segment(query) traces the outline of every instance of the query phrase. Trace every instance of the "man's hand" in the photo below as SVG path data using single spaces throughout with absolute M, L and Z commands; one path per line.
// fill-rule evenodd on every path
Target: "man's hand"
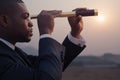
M 38 22 L 38 26 L 40 34 L 40 35 L 45 34 L 51 34 L 53 32 L 54 26 L 54 18 L 62 12 L 63 11 L 53 10 L 49 11 L 43 10 L 38 16 L 37 20 Z
M 71 35 L 76 38 L 79 38 L 80 36 L 80 34 L 83 29 L 83 25 L 82 16 L 75 16 L 71 17 L 68 17 L 68 20 L 71 27 Z M 78 8 L 76 9 L 72 11 L 76 11 L 87 10 L 86 8 L 85 8 Z

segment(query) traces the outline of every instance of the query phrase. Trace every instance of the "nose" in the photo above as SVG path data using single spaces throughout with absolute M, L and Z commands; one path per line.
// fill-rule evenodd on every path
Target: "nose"
M 33 24 L 30 19 L 28 25 L 29 27 L 33 27 Z

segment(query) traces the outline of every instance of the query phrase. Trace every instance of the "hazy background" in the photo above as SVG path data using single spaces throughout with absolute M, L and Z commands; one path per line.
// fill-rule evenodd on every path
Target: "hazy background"
M 105 53 L 109 53 L 120 54 L 120 17 L 120 11 L 119 7 L 120 3 L 120 0 L 23 0 L 25 3 L 31 15 L 32 14 L 37 14 L 42 10 L 63 10 L 63 12 L 71 11 L 72 10 L 79 7 L 85 7 L 91 9 L 97 9 L 99 13 L 99 15 L 98 17 L 95 16 L 91 17 L 87 17 L 83 18 L 84 22 L 84 29 L 82 33 L 82 35 L 86 41 L 86 45 L 87 45 L 86 49 L 82 52 L 82 55 L 101 55 Z M 55 27 L 53 35 L 53 37 L 61 43 L 62 43 L 63 40 L 65 36 L 69 33 L 70 29 L 69 25 L 67 21 L 67 18 L 56 18 L 55 21 Z M 26 44 L 26 43 L 23 45 L 27 46 L 31 46 L 37 49 L 38 49 L 38 42 L 39 36 L 38 31 L 37 24 L 36 20 L 32 20 L 32 21 L 34 24 L 34 35 L 31 42 Z M 100 18 L 105 18 L 102 20 L 98 19 Z M 21 44 L 17 44 L 20 46 L 21 46 Z M 99 16 L 101 16 L 102 14 L 102 17 Z

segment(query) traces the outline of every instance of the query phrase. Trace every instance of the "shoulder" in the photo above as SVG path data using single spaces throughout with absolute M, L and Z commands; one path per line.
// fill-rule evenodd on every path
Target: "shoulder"
M 56 59 L 59 59 L 61 62 L 61 57 L 64 53 L 65 51 L 65 47 L 57 41 L 52 38 L 42 38 L 44 39 L 40 39 L 39 46 L 39 56 L 43 57 L 44 56 L 50 56 L 50 58 L 53 57 L 57 57 L 55 58 L 54 59 L 58 58 Z
M 40 39 L 39 46 L 41 48 L 50 47 L 47 49 L 52 48 L 54 48 L 55 51 L 55 49 L 59 50 L 64 48 L 64 46 L 54 39 L 52 38 L 42 38 L 44 39 Z

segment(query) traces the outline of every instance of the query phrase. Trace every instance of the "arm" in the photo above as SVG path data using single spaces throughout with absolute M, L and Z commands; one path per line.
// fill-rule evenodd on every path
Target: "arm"
M 64 47 L 56 41 L 54 39 L 48 38 L 43 38 L 42 40 L 41 38 L 39 45 L 40 43 L 39 50 L 39 60 L 41 61 L 42 65 L 40 65 L 40 71 L 44 72 L 48 74 L 55 80 L 60 80 L 61 78 L 62 72 L 62 68 L 63 64 L 61 58 L 61 57 L 64 52 Z
M 66 50 L 65 51 L 64 63 L 63 70 L 64 71 L 67 67 L 73 60 L 73 59 L 83 51 L 86 46 L 84 43 L 85 42 L 80 39 L 82 39 L 80 35 L 83 29 L 83 24 L 82 17 L 80 16 L 75 16 L 71 17 L 68 17 L 68 20 L 71 27 L 71 33 L 70 33 L 72 36 L 73 37 L 72 40 L 71 40 L 68 35 L 63 42 L 63 46 L 64 45 Z M 81 8 L 83 9 L 79 8 L 81 9 L 78 8 L 74 10 L 84 10 L 82 9 L 86 10 L 87 9 Z M 81 44 L 82 41 L 83 44 Z
M 62 63 L 63 65 L 61 58 L 61 57 L 64 52 L 64 47 L 55 40 L 50 38 L 42 38 L 41 40 L 40 38 L 39 46 L 40 44 L 39 49 L 39 58 L 40 62 L 41 60 L 45 60 L 41 62 L 43 64 L 39 67 L 41 67 L 40 70 L 41 71 L 46 73 L 51 76 L 54 80 L 59 80 L 61 79 L 62 71 Z M 58 11 L 54 10 L 52 11 L 42 11 L 40 15 L 38 17 L 38 27 L 39 25 L 38 29 L 39 27 L 40 36 L 47 34 L 51 35 L 52 31 L 53 33 L 54 23 L 54 18 L 59 14 L 60 14 L 61 11 Z M 46 74 L 44 77 L 46 78 Z M 49 78 L 47 79 L 49 80 Z
M 65 47 L 65 55 L 64 59 L 63 72 L 73 60 L 76 56 L 77 56 L 83 51 L 86 46 L 87 45 L 83 45 L 81 48 L 80 46 L 73 43 L 67 38 L 69 37 L 66 37 L 63 43 L 63 44 Z

